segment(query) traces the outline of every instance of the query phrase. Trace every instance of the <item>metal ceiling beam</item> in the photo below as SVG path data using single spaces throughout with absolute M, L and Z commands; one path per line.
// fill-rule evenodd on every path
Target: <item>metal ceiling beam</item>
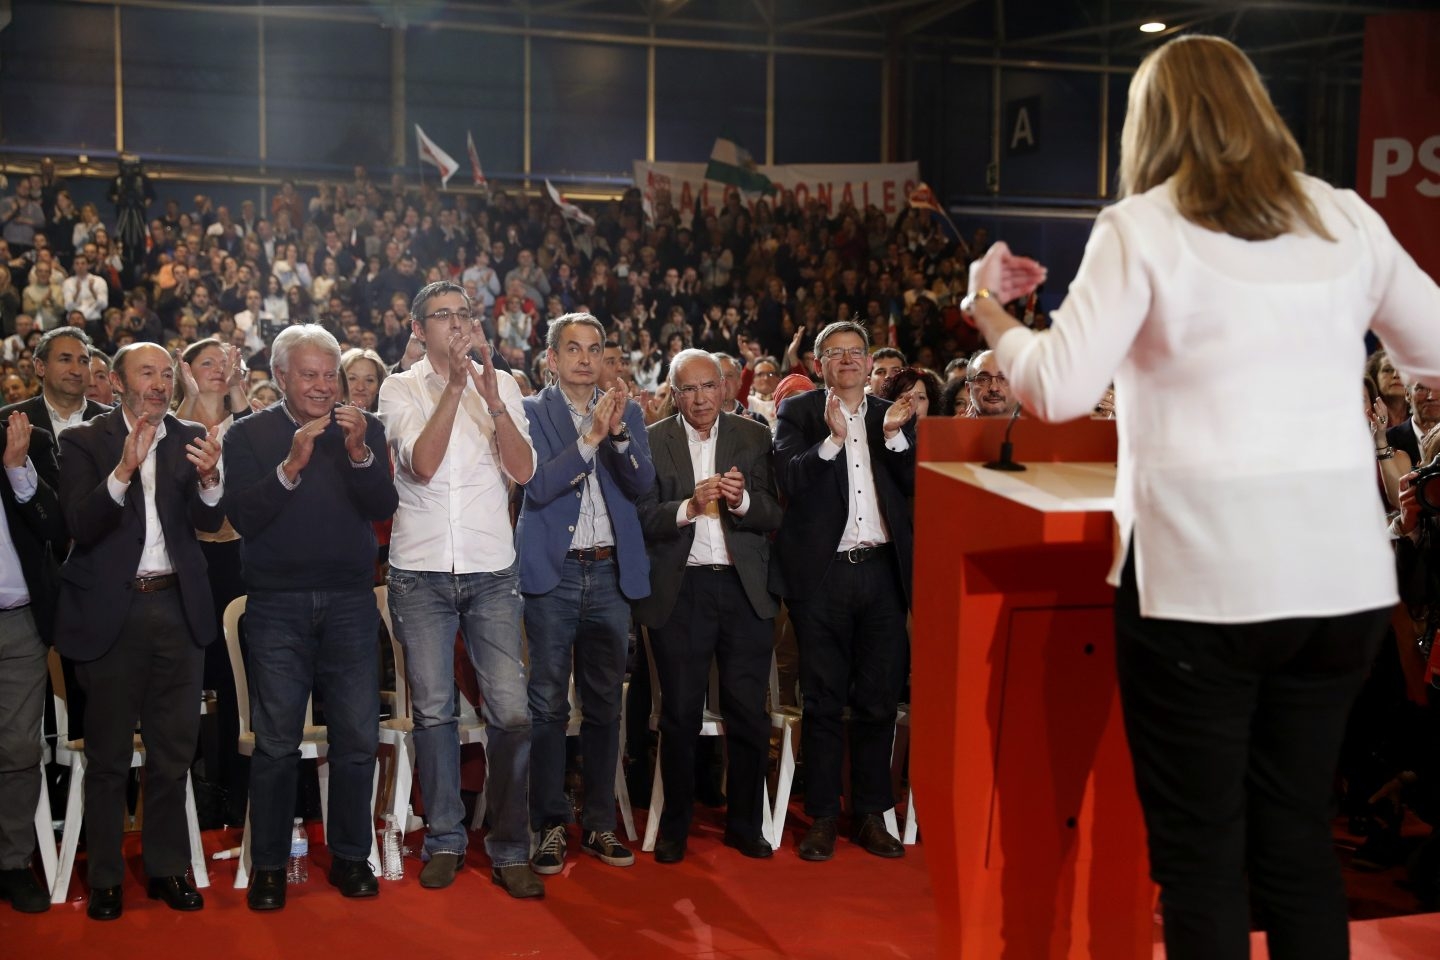
M 1334 34 L 1325 36 L 1278 43 L 1257 47 L 1250 47 L 1245 50 L 1247 54 L 1253 56 L 1284 52 L 1324 45 L 1348 43 L 1364 40 L 1364 31 L 1341 34 Z
M 561 0 L 547 5 L 530 7 L 527 11 L 530 15 L 539 16 L 554 15 L 592 4 L 596 0 Z
M 921 5 L 932 0 L 890 0 L 890 2 L 875 4 L 807 19 L 775 24 L 776 31 L 791 32 L 805 30 L 818 26 L 875 15 L 879 15 Z
M 897 28 L 897 34 L 902 37 L 922 29 L 939 20 L 974 4 L 978 0 L 945 0 L 945 2 L 936 3 L 929 9 L 917 12 L 901 20 Z M 996 0 L 997 4 L 1002 0 Z
M 766 27 L 768 28 L 773 26 L 773 15 L 772 6 L 767 6 L 766 0 L 752 0 L 752 3 L 759 14 Z
M 690 0 L 673 0 L 667 3 L 662 1 L 659 6 L 664 7 L 655 18 L 657 23 L 667 21 L 692 1 Z
M 1216 0 L 1212 5 L 1232 10 L 1243 7 L 1248 10 L 1273 9 L 1297 12 L 1325 12 L 1364 16 L 1392 13 L 1412 13 L 1418 10 L 1419 6 L 1395 7 L 1338 2 L 1314 2 L 1310 0 Z M 1170 4 L 1187 3 L 1191 0 L 1150 0 L 1158 4 Z

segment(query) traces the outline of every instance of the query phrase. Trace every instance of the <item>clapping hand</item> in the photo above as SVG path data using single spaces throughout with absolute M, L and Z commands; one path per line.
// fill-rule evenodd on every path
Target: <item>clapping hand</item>
M 23 467 L 27 459 L 32 427 L 26 414 L 18 411 L 11 414 L 8 420 L 6 430 L 6 441 L 2 465 L 9 470 Z
M 128 483 L 147 457 L 155 438 L 156 425 L 144 416 L 136 420 L 134 428 L 128 433 L 123 447 L 121 460 L 116 469 L 116 478 L 124 483 Z
M 1378 397 L 1373 399 L 1371 408 L 1367 411 L 1371 432 L 1377 448 L 1382 450 L 1389 444 L 1385 442 L 1386 433 L 1388 428 L 1388 409 L 1383 399 Z
M 891 439 L 909 422 L 914 418 L 916 411 L 913 395 L 906 393 L 893 402 L 886 410 L 883 425 L 884 436 L 887 440 Z
M 331 415 L 343 431 L 345 448 L 352 463 L 362 463 L 372 454 L 366 443 L 367 423 L 364 412 L 354 406 L 342 406 L 335 409 Z
M 718 477 L 720 494 L 732 510 L 739 508 L 743 500 L 745 489 L 745 479 L 738 467 L 732 466 L 726 473 Z
M 985 255 L 971 264 L 969 278 L 969 293 L 973 294 L 981 289 L 987 289 L 998 302 L 1002 304 L 1027 296 L 1046 280 L 1047 270 L 1035 260 L 1013 254 L 1005 242 L 997 240 L 987 251 Z
M 465 387 L 470 378 L 470 337 L 463 333 L 457 332 L 451 335 L 446 345 L 447 373 L 447 388 L 457 394 L 463 393 Z
M 479 349 L 481 360 L 479 370 L 467 360 L 466 367 L 469 371 L 470 377 L 489 410 L 499 409 L 503 402 L 500 396 L 496 368 L 493 361 L 493 347 L 484 337 L 482 332 Z M 479 329 L 478 322 L 475 328 Z
M 848 433 L 847 418 L 837 394 L 828 391 L 825 407 L 825 421 L 830 430 L 830 438 L 838 445 L 843 446 Z M 889 413 L 887 412 L 886 422 L 888 430 Z
M 216 428 L 210 428 L 205 435 L 192 440 L 186 447 L 186 457 L 196 467 L 197 475 L 202 486 L 210 487 L 219 482 L 218 464 L 221 456 L 221 445 L 217 437 Z
M 686 513 L 688 518 L 692 520 L 706 512 L 710 505 L 718 502 L 723 497 L 722 478 L 718 475 L 704 478 L 697 482 L 691 497 L 687 502 Z

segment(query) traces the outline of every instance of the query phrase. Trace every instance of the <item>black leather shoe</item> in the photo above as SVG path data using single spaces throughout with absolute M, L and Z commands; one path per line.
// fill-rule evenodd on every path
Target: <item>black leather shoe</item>
M 247 893 L 247 906 L 254 911 L 270 911 L 283 909 L 286 903 L 287 887 L 287 879 L 285 869 L 262 869 L 254 871 Z
M 885 826 L 883 818 L 877 814 L 868 814 L 860 817 L 853 835 L 854 842 L 873 855 L 886 858 L 899 858 L 904 856 L 905 852 L 903 844 L 889 833 Z
M 377 896 L 379 891 L 378 881 L 366 860 L 351 860 L 335 856 L 328 874 L 328 881 L 338 888 L 343 896 L 350 898 L 363 898 Z
M 106 888 L 92 889 L 87 907 L 87 914 L 91 919 L 99 921 L 106 921 L 118 919 L 122 914 L 123 906 L 120 886 Z
M 48 911 L 50 904 L 49 892 L 43 889 L 31 868 L 27 866 L 18 869 L 0 870 L 0 900 L 8 900 L 16 911 L 24 913 L 40 913 Z
M 686 853 L 687 843 L 685 838 L 673 839 L 662 838 L 658 838 L 654 850 L 654 857 L 656 862 L 662 864 L 671 864 L 683 861 Z
M 838 818 L 834 816 L 816 818 L 800 842 L 798 852 L 801 859 L 811 861 L 826 861 L 833 858 L 838 826 Z
M 767 841 L 760 837 L 751 837 L 727 832 L 724 836 L 724 845 L 735 849 L 748 858 L 757 859 L 765 859 L 773 856 L 774 850 Z
M 161 899 L 173 910 L 184 912 L 198 911 L 204 907 L 203 898 L 184 875 L 158 878 L 150 878 L 147 891 L 149 899 L 154 900 Z

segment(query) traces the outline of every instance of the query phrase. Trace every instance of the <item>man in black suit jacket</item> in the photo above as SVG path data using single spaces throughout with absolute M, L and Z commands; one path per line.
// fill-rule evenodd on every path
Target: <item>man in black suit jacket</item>
M 720 703 L 727 743 L 728 803 L 725 843 L 754 858 L 770 857 L 772 849 L 762 836 L 763 782 L 768 761 L 769 721 L 765 706 L 777 603 L 769 591 L 769 533 L 780 525 L 781 514 L 772 479 L 769 429 L 742 416 L 722 413 L 723 373 L 717 360 L 703 350 L 685 350 L 673 359 L 668 376 L 680 413 L 648 428 L 657 477 L 655 488 L 637 503 L 650 557 L 650 595 L 635 604 L 637 616 L 649 629 L 661 692 L 660 754 L 665 800 L 655 852 L 658 863 L 673 863 L 683 859 L 694 800 L 694 764 L 712 658 L 719 659 Z
M 884 828 L 882 814 L 894 805 L 889 768 L 898 700 L 905 676 L 908 642 L 906 628 L 913 536 L 907 500 L 914 486 L 913 404 L 908 395 L 892 404 L 863 391 L 870 364 L 866 331 L 858 324 L 841 321 L 825 327 L 816 338 L 815 351 L 828 389 L 788 398 L 780 405 L 775 443 L 776 475 L 787 506 L 775 544 L 780 591 L 788 603 L 800 653 L 800 679 L 803 702 L 802 750 L 806 763 L 806 810 L 815 820 L 798 848 L 803 860 L 828 860 L 833 855 L 840 803 L 845 707 L 850 709 L 851 804 L 854 838 L 867 852 L 886 857 L 903 856 L 903 846 Z
M 21 412 L 27 415 L 31 427 L 45 431 L 58 441 L 58 433 L 78 422 L 87 421 L 107 411 L 106 407 L 84 397 L 90 382 L 89 361 L 90 337 L 77 327 L 59 327 L 45 333 L 36 346 L 34 357 L 37 374 L 43 383 L 41 393 L 27 400 L 0 408 L 0 423 L 4 423 L 12 412 Z M 54 422 L 52 412 L 68 419 L 58 424 Z
M 35 364 L 42 383 L 41 393 L 27 400 L 0 408 L 0 424 L 5 423 L 13 412 L 24 413 L 32 427 L 46 432 L 57 444 L 60 432 L 105 413 L 109 408 L 85 397 L 91 378 L 89 359 L 89 337 L 82 329 L 66 326 L 47 331 L 36 345 Z M 67 690 L 71 691 L 71 736 L 78 740 L 84 736 L 84 693 L 78 686 L 73 661 L 65 657 L 62 664 Z M 66 544 L 61 543 L 54 556 L 57 563 L 64 559 Z
M 64 565 L 55 632 L 56 649 L 77 661 L 77 676 L 87 695 L 85 809 L 91 918 L 116 919 L 121 913 L 120 885 L 124 874 L 121 846 L 133 731 L 140 720 L 146 749 L 146 813 L 142 839 L 151 895 L 179 910 L 199 910 L 204 903 L 184 875 L 191 856 L 185 816 L 186 780 L 198 739 L 202 648 L 215 639 L 214 615 L 205 562 L 194 531 L 220 529 L 219 443 L 200 426 L 168 415 L 175 377 L 170 356 L 155 344 L 124 346 L 114 359 L 114 377 L 122 395 L 119 407 L 61 435 L 60 499 L 74 545 Z
M 55 597 L 59 585 L 55 554 L 65 546 L 66 534 L 55 488 L 58 481 L 53 439 L 45 431 L 33 429 L 24 414 L 16 413 L 5 420 L 3 469 L 0 473 L 0 503 L 5 520 L 0 526 L 0 662 L 4 665 L 0 672 L 0 896 L 21 912 L 43 912 L 49 908 L 49 894 L 38 882 L 29 864 L 35 850 L 33 818 L 40 794 L 42 749 L 39 734 L 46 691 L 47 645 L 51 640 Z

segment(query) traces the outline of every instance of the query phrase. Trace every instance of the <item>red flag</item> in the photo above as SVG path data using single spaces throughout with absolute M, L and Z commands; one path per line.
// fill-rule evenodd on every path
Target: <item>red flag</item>
M 467 129 L 467 150 L 472 172 L 474 186 L 488 187 L 488 182 L 483 173 L 475 144 L 471 134 Z

